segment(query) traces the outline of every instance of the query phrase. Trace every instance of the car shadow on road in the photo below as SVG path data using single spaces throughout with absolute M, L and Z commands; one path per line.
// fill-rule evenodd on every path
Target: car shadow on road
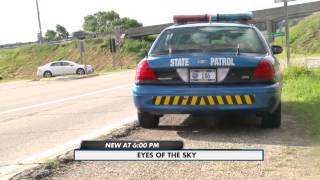
M 208 142 L 240 143 L 243 144 L 264 144 L 277 145 L 300 146 L 308 146 L 312 143 L 311 139 L 307 135 L 303 127 L 295 121 L 289 115 L 283 114 L 283 118 L 282 127 L 277 129 L 264 129 L 260 128 L 260 124 L 261 118 L 255 116 L 241 115 L 208 116 L 187 116 L 172 124 L 172 119 L 177 119 L 174 114 L 162 118 L 163 122 L 160 123 L 159 130 L 176 131 L 177 135 L 183 139 L 190 140 Z

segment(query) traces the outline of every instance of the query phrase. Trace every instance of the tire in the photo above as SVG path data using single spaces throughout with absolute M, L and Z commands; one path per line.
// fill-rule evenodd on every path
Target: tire
M 50 71 L 46 71 L 43 73 L 43 77 L 46 78 L 52 77 L 52 73 Z
M 76 74 L 80 75 L 84 75 L 85 74 L 85 70 L 81 68 L 80 68 L 76 70 Z
M 274 112 L 270 113 L 265 113 L 262 117 L 261 127 L 264 128 L 280 128 L 281 126 L 281 101 L 278 106 Z
M 153 115 L 147 113 L 143 113 L 139 112 L 138 115 L 138 120 L 141 127 L 146 128 L 157 128 L 159 124 L 159 116 Z

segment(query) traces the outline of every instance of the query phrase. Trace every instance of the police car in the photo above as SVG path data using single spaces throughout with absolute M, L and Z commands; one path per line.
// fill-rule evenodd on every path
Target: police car
M 207 15 L 173 16 L 175 24 L 163 30 L 152 45 L 146 57 L 138 64 L 136 72 L 135 83 L 133 90 L 134 103 L 138 111 L 138 119 L 141 126 L 145 128 L 156 128 L 159 123 L 159 118 L 165 114 L 207 114 L 230 113 L 252 113 L 262 117 L 261 126 L 265 128 L 278 128 L 281 124 L 281 76 L 278 63 L 274 55 L 282 52 L 282 48 L 278 46 L 269 46 L 263 35 L 255 26 L 248 23 L 251 19 L 251 14 L 227 14 L 223 15 Z

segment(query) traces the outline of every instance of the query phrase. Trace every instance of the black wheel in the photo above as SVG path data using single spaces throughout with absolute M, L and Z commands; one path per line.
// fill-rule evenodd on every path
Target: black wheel
M 146 128 L 157 128 L 159 124 L 159 116 L 153 115 L 146 113 L 140 113 L 139 111 L 138 116 L 138 120 L 141 127 Z
M 85 74 L 85 70 L 81 68 L 79 68 L 78 70 L 77 68 L 76 74 L 80 75 L 84 75 Z
M 280 128 L 281 124 L 281 101 L 278 106 L 274 112 L 270 113 L 265 113 L 262 117 L 261 127 L 264 128 Z
M 52 73 L 50 71 L 46 71 L 43 73 L 43 77 L 47 78 L 52 77 Z

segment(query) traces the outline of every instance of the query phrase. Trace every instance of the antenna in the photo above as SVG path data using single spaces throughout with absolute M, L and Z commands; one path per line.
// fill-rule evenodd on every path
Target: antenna
M 239 56 L 240 54 L 240 43 L 238 43 L 237 46 L 237 54 L 235 55 Z

